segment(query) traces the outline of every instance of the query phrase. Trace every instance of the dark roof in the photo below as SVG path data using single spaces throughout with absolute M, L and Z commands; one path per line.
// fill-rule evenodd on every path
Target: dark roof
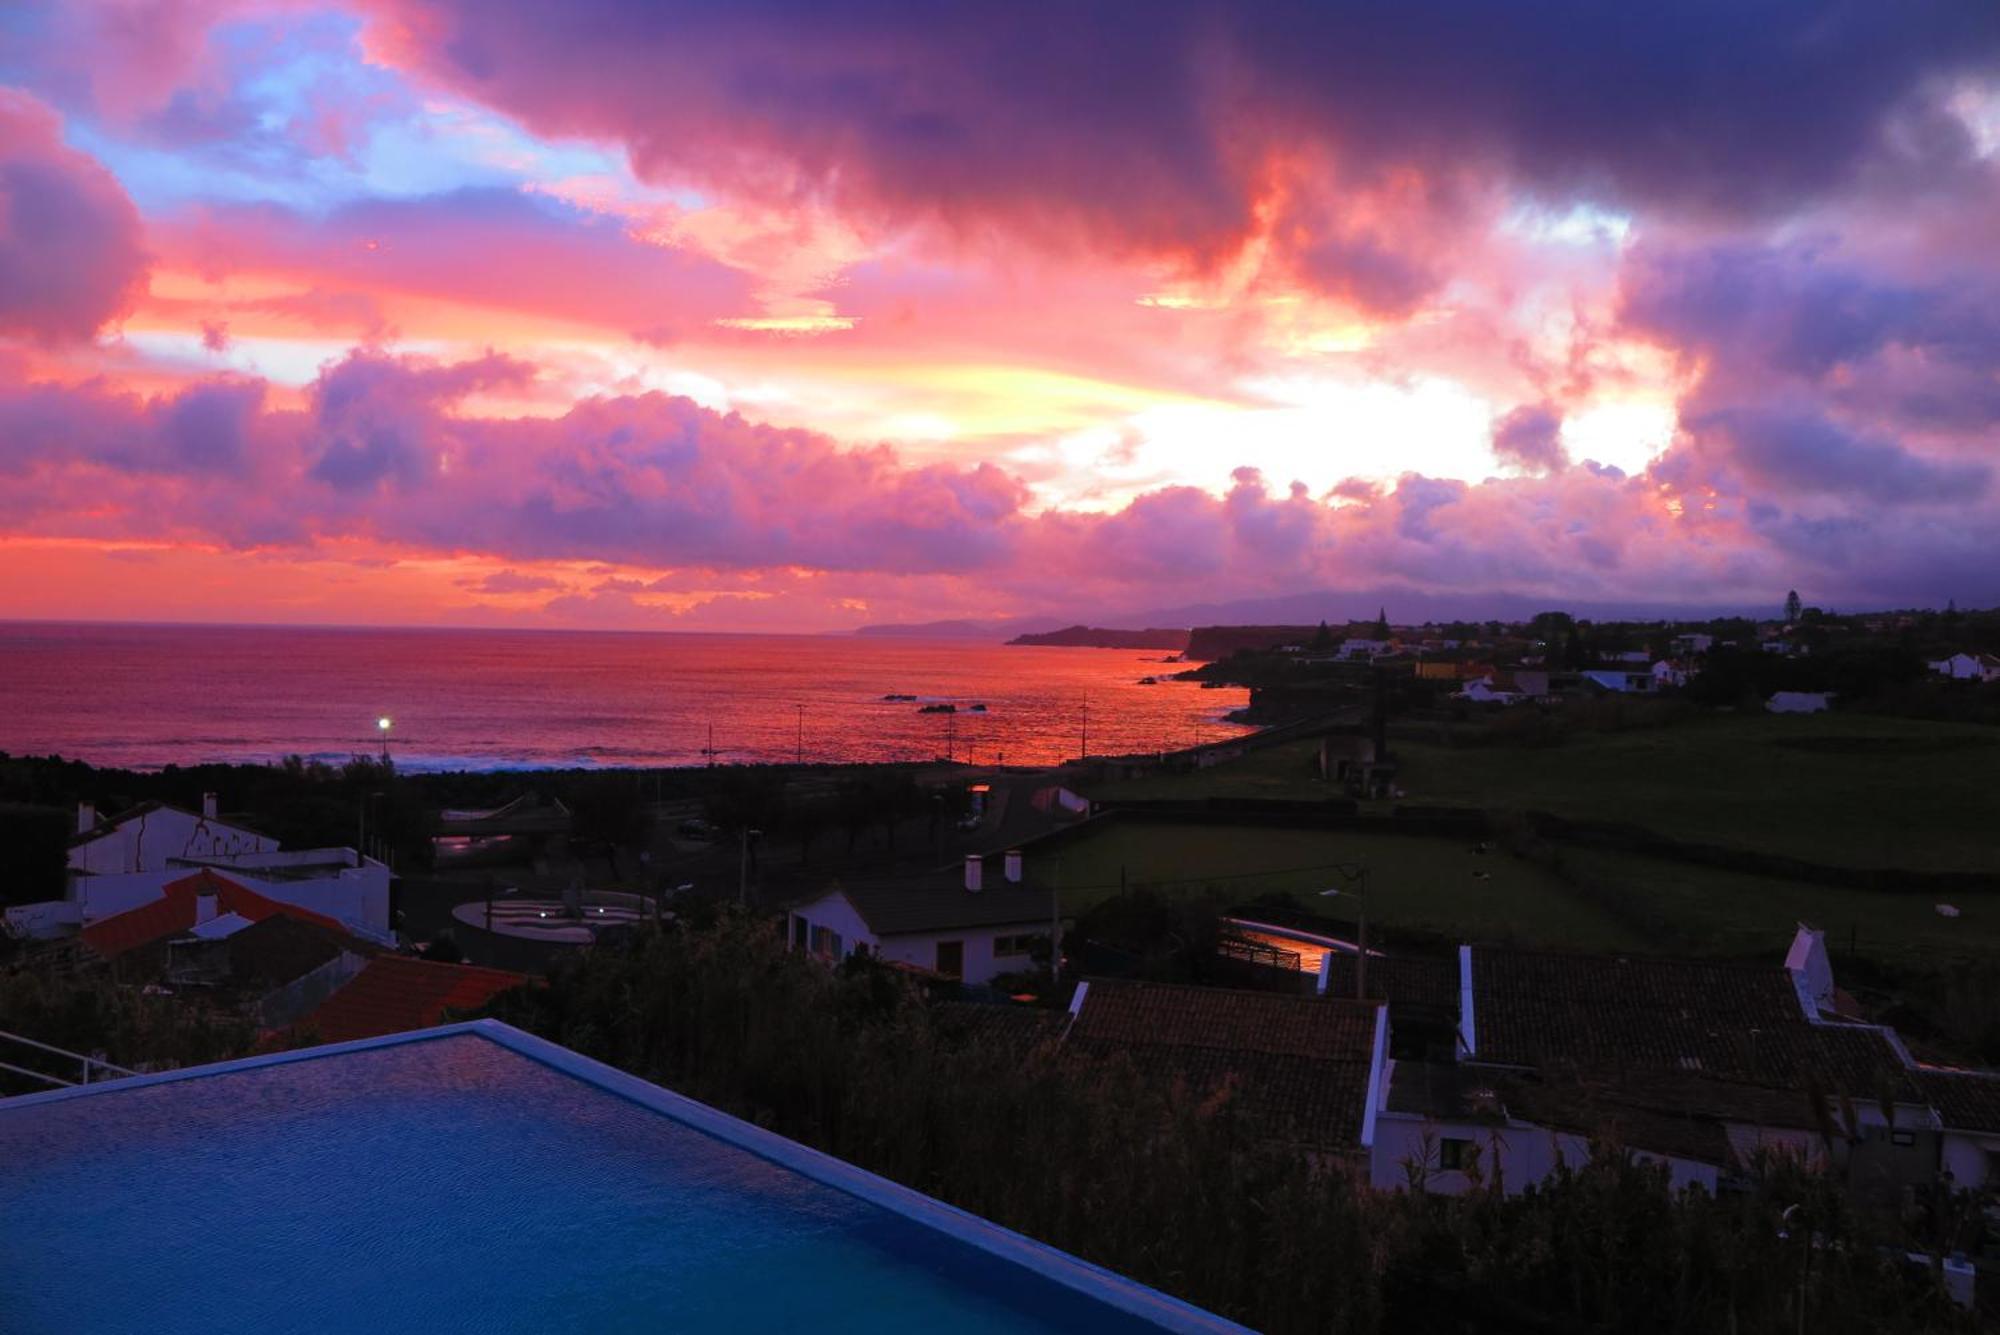
M 1629 1086 L 1664 1080 L 1680 1085 L 1733 1086 L 1912 1102 L 1920 1100 L 1902 1051 L 1884 1029 L 1869 1025 L 1808 1022 L 1790 975 L 1782 967 L 1634 957 L 1554 954 L 1475 946 L 1472 971 L 1476 1062 L 1536 1068 L 1563 1080 L 1614 1076 Z
M 347 951 L 370 956 L 379 953 L 380 947 L 343 932 L 281 914 L 275 914 L 238 931 L 226 938 L 232 984 L 260 992 L 287 985 Z
M 1472 948 L 1475 1059 L 1484 1062 L 1529 1067 L 1557 1060 L 1586 1067 L 1633 1065 L 1714 1071 L 1754 1065 L 1761 1055 L 1749 1053 L 1750 1035 L 1805 1025 L 1803 1009 L 1789 975 L 1782 968 L 1640 957 L 1547 953 L 1481 946 Z
M 967 891 L 958 880 L 932 877 L 915 880 L 836 883 L 827 893 L 842 893 L 874 934 L 882 936 L 952 930 L 963 928 L 1021 925 L 1047 928 L 1054 910 L 1054 899 L 1047 889 L 1008 883 L 990 885 L 978 892 Z
M 1289 1142 L 1331 1150 L 1356 1149 L 1365 1116 L 1379 1004 L 1175 984 L 1093 978 L 1064 1041 L 1066 1050 L 1085 1056 L 1127 1058 L 1144 1077 L 1179 1083 L 1206 1096 L 1228 1084 L 1248 1111 Z
M 935 1003 L 930 1010 L 938 1031 L 948 1039 L 975 1045 L 998 1045 L 1013 1051 L 1024 1053 L 1043 1043 L 1061 1038 L 1071 1018 L 1066 1012 L 1019 1004 L 995 1004 L 964 1002 Z
M 315 1030 L 323 1043 L 373 1037 L 429 1027 L 445 1021 L 446 1013 L 476 1009 L 498 994 L 528 981 L 524 975 L 488 968 L 423 961 L 404 956 L 382 955 L 371 961 L 365 968 L 301 1020 L 296 1028 Z
M 1914 1076 L 1929 1103 L 1937 1109 L 1945 1129 L 2000 1134 L 2000 1072 L 1992 1072 L 1919 1067 Z
M 1408 1008 L 1456 1014 L 1459 1000 L 1459 971 L 1456 961 L 1406 957 L 1375 957 L 1371 952 L 1364 975 L 1368 999 L 1389 1001 L 1393 1013 Z M 1352 954 L 1329 953 L 1328 996 L 1339 998 L 1354 998 L 1356 961 Z
M 1626 1085 L 1599 1087 L 1579 1085 L 1546 1085 L 1536 1081 L 1517 1081 L 1508 1083 L 1503 1093 L 1509 1112 L 1525 1120 L 1627 1148 L 1725 1167 L 1731 1161 L 1730 1141 L 1722 1121 L 1695 1109 L 1660 1106 L 1652 1100 L 1631 1097 Z M 1780 1118 L 1754 1119 L 1758 1125 L 1799 1126 L 1803 1104 Z
M 104 958 L 114 958 L 157 941 L 192 931 L 197 921 L 197 898 L 208 894 L 216 897 L 216 915 L 234 913 L 255 923 L 277 914 L 291 917 L 345 934 L 337 919 L 267 897 L 215 872 L 205 869 L 164 885 L 161 898 L 84 926 L 81 934 L 85 944 Z

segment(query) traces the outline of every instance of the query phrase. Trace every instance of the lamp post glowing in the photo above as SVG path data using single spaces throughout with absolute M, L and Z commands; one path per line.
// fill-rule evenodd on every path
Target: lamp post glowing
M 388 758 L 388 743 L 390 731 L 393 725 L 393 719 L 385 714 L 377 717 L 376 724 L 381 746 L 381 753 L 385 763 Z

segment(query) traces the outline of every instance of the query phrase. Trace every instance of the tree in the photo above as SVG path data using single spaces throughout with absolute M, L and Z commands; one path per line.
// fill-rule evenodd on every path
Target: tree
M 1528 625 L 1532 637 L 1551 647 L 1568 637 L 1574 628 L 1574 621 L 1570 615 L 1564 612 L 1550 611 L 1537 614 Z
M 1579 630 L 1575 624 L 1571 624 L 1567 632 L 1563 654 L 1563 667 L 1572 670 L 1579 670 L 1587 666 L 1590 660 L 1590 656 Z
M 1784 608 L 1784 619 L 1788 624 L 1797 622 L 1801 614 L 1802 606 L 1800 597 L 1796 590 L 1791 590 L 1786 596 Z

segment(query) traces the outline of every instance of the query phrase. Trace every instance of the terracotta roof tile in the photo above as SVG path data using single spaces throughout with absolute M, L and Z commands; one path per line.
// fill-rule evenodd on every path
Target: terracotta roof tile
M 380 955 L 299 1022 L 297 1028 L 314 1030 L 323 1042 L 338 1042 L 385 1035 L 433 1026 L 444 1021 L 447 1013 L 476 1009 L 500 993 L 529 981 L 524 975 L 489 968 L 424 961 L 404 956 Z

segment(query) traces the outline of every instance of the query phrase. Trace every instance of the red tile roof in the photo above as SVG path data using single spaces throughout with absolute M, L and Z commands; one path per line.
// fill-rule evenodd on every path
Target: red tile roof
M 376 957 L 356 976 L 300 1021 L 297 1028 L 315 1030 L 322 1042 L 336 1042 L 372 1037 L 429 1027 L 443 1022 L 447 1012 L 477 1009 L 498 994 L 529 981 L 525 975 L 490 968 L 430 962 L 404 956 L 384 955 Z
M 1338 1151 L 1357 1149 L 1367 1103 L 1378 1004 L 1184 985 L 1093 978 L 1064 1043 L 1067 1051 L 1093 1057 L 1125 1057 L 1144 1076 L 1183 1084 L 1204 1096 L 1230 1083 L 1246 1110 L 1291 1143 Z
M 233 912 L 254 923 L 279 914 L 346 934 L 346 930 L 337 919 L 267 897 L 213 870 L 205 869 L 163 886 L 162 898 L 84 926 L 81 934 L 86 944 L 104 958 L 114 958 L 162 939 L 190 932 L 197 923 L 197 899 L 208 894 L 216 897 L 216 916 Z

